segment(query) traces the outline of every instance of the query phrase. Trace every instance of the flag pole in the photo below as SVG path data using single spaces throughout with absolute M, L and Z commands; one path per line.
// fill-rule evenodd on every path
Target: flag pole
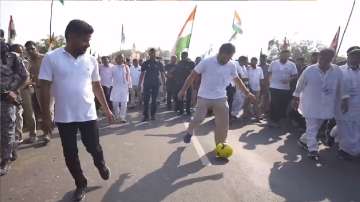
M 343 33 L 342 37 L 340 42 L 336 53 L 335 58 L 337 57 L 343 41 L 344 36 L 347 30 L 347 28 L 349 24 L 350 20 L 352 16 L 353 11 L 355 6 L 356 0 L 354 0 L 353 3 L 348 19 Z
M 50 25 L 49 40 L 49 48 L 51 46 L 52 38 L 52 23 L 53 9 L 53 1 L 55 0 L 51 0 L 51 6 L 50 21 Z

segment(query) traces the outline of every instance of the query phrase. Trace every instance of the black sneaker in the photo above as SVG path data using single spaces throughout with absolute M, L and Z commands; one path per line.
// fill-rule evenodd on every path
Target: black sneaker
M 28 143 L 33 144 L 37 142 L 37 137 L 35 136 L 30 136 L 28 140 Z
M 190 143 L 192 135 L 190 133 L 186 133 L 186 134 L 183 138 L 184 143 Z
M 343 150 L 339 149 L 338 151 L 338 155 L 341 159 L 346 160 L 352 160 L 353 158 L 353 156 L 352 155 L 348 153 Z
M 318 161 L 319 159 L 319 155 L 318 151 L 309 151 L 308 154 L 308 156 L 310 159 Z
M 144 117 L 142 120 L 142 122 L 146 122 L 150 120 L 149 119 L 148 117 Z
M 18 157 L 17 151 L 15 148 L 12 152 L 10 160 L 12 161 L 16 161 Z
M 87 186 L 85 185 L 86 186 L 78 187 L 77 187 L 74 193 L 73 197 L 75 202 L 79 202 L 83 200 L 85 198 Z
M 43 136 L 42 139 L 46 144 L 50 142 L 51 140 L 51 138 L 49 134 L 47 134 Z
M 102 178 L 102 179 L 107 180 L 110 178 L 111 174 L 110 169 L 106 166 L 105 165 L 99 168 L 98 169 L 99 173 Z
M 306 144 L 299 139 L 298 138 L 297 142 L 300 147 L 306 151 L 308 151 L 308 147 L 307 144 Z

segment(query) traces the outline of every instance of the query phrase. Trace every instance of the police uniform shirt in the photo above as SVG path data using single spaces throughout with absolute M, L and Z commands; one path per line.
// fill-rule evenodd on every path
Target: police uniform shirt
M 144 81 L 144 85 L 160 85 L 160 72 L 164 72 L 164 68 L 162 64 L 162 63 L 159 62 L 154 60 L 146 60 L 141 67 L 141 71 L 146 73 L 145 74 Z

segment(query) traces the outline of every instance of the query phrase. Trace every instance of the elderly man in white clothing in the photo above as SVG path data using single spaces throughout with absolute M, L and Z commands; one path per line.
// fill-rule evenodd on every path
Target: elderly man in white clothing
M 318 149 L 317 134 L 323 122 L 328 119 L 334 118 L 336 106 L 336 97 L 341 88 L 341 84 L 342 74 L 340 69 L 336 65 L 330 64 L 335 54 L 334 50 L 330 49 L 324 49 L 320 51 L 318 64 L 312 65 L 306 68 L 298 80 L 296 88 L 293 94 L 293 102 L 295 109 L 299 108 L 299 112 L 305 117 L 306 123 L 306 145 L 302 145 L 308 150 L 308 155 L 310 159 L 318 160 Z M 299 141 L 299 145 L 304 142 Z
M 245 86 L 239 77 L 237 73 L 235 64 L 230 60 L 235 52 L 235 47 L 230 43 L 226 43 L 221 46 L 217 55 L 205 59 L 199 63 L 187 78 L 182 88 L 178 94 L 178 98 L 182 99 L 185 93 L 195 79 L 201 76 L 201 80 L 195 113 L 193 119 L 190 123 L 185 136 L 184 137 L 184 142 L 189 143 L 196 127 L 198 127 L 204 119 L 209 109 L 213 110 L 215 117 L 215 143 L 217 144 L 226 142 L 227 134 L 229 126 L 229 108 L 226 95 L 226 87 L 232 80 L 243 91 L 245 95 L 249 97 L 252 102 L 255 102 L 255 98 Z
M 230 109 L 232 117 L 234 117 L 239 118 L 241 114 L 241 110 L 247 106 L 246 99 L 246 97 L 238 87 L 235 91 L 232 102 L 231 101 L 232 106 L 230 106 Z M 248 59 L 246 56 L 240 56 L 236 62 L 235 62 L 237 73 L 239 77 L 243 82 L 246 86 L 248 82 L 248 75 L 247 71 Z M 248 112 L 249 111 L 244 109 L 243 117 L 246 118 Z M 235 86 L 234 82 L 231 83 Z
M 131 81 L 130 71 L 127 65 L 124 64 L 124 57 L 121 53 L 115 57 L 116 63 L 117 64 L 113 67 L 112 72 L 113 88 L 111 92 L 110 99 L 112 101 L 113 105 L 113 109 L 115 117 L 120 120 L 121 123 L 127 123 L 126 119 L 127 103 L 129 100 L 129 90 L 131 87 L 132 82 Z
M 347 50 L 348 55 L 347 64 L 340 67 L 343 73 L 343 92 L 340 98 L 339 107 L 342 110 L 338 110 L 336 116 L 338 140 L 339 140 L 339 155 L 345 159 L 352 159 L 352 157 L 360 154 L 360 66 L 360 47 L 353 46 Z

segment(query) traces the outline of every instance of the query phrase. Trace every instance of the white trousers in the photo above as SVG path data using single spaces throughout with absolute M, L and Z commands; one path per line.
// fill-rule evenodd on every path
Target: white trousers
M 114 116 L 117 118 L 123 119 L 124 120 L 126 116 L 127 108 L 127 102 L 113 102 L 115 101 L 112 102 L 113 106 Z M 121 107 L 119 106 L 121 103 Z
M 344 151 L 350 154 L 355 156 L 360 155 L 360 121 L 354 121 L 340 120 L 342 121 L 337 121 L 337 133 L 339 140 L 339 148 Z
M 243 106 L 245 102 L 246 96 L 238 89 L 237 88 L 233 98 L 232 109 L 231 114 L 236 117 L 240 117 Z
M 306 143 L 309 151 L 318 151 L 318 146 L 317 135 L 320 128 L 324 121 L 326 121 L 326 119 L 307 118 L 305 118 L 306 122 L 306 132 L 300 137 L 300 141 Z

